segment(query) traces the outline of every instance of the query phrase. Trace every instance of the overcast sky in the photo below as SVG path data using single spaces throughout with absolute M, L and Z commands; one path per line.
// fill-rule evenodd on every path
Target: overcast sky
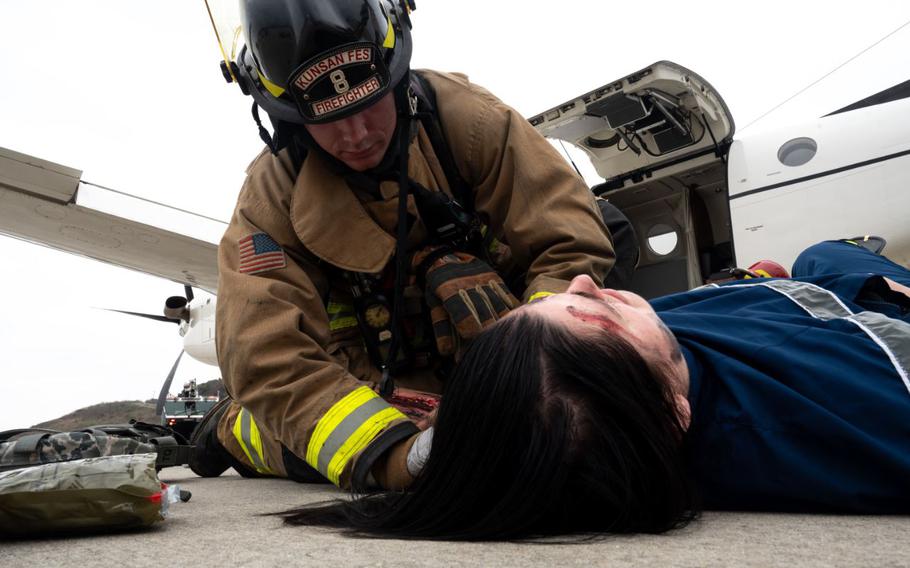
M 221 79 L 217 47 L 202 0 L 28 0 L 0 0 L 0 71 L 0 146 L 83 170 L 83 180 L 220 219 L 229 219 L 247 164 L 262 146 L 248 111 L 251 101 Z M 731 109 L 738 130 L 910 20 L 910 3 L 894 0 L 839 1 L 687 2 L 529 1 L 419 1 L 414 18 L 414 66 L 464 72 L 529 117 L 664 58 L 696 71 L 716 88 Z M 154 398 L 182 344 L 174 326 L 102 311 L 101 307 L 158 313 L 166 296 L 183 293 L 181 285 L 0 236 L 0 271 L 0 429 L 27 426 L 100 401 Z M 797 118 L 813 118 L 908 78 L 909 26 L 750 128 L 745 133 Z M 215 242 L 222 227 L 209 223 L 187 223 L 151 209 L 118 213 L 141 216 L 145 222 L 182 229 Z M 184 358 L 174 386 L 195 376 L 201 381 L 220 376 L 217 369 Z M 98 191 L 85 196 L 117 212 L 118 204 Z

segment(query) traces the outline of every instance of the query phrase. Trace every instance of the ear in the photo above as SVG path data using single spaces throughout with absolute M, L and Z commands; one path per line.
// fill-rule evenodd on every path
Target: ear
M 680 423 L 684 430 L 688 431 L 691 421 L 691 408 L 687 396 L 680 394 L 674 394 L 674 403 Z

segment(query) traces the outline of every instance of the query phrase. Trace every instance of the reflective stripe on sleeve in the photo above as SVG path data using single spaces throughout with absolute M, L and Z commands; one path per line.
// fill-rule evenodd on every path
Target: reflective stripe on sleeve
M 876 312 L 865 311 L 847 318 L 864 331 L 887 355 L 900 376 L 910 393 L 910 350 L 910 324 L 903 321 L 894 319 Z
M 756 283 L 727 285 L 723 288 L 735 288 L 761 286 L 771 289 L 785 296 L 814 318 L 826 321 L 840 319 L 848 321 L 860 328 L 885 354 L 910 394 L 910 324 L 901 320 L 891 318 L 876 312 L 864 311 L 854 314 L 834 293 L 811 283 L 782 279 Z
M 787 297 L 816 319 L 828 320 L 849 317 L 853 313 L 835 294 L 819 286 L 809 283 L 790 280 L 771 280 L 759 284 L 770 288 Z
M 319 421 L 307 447 L 306 461 L 334 484 L 338 485 L 342 471 L 354 456 L 368 445 L 392 422 L 401 419 L 406 419 L 405 415 L 390 405 L 366 385 L 354 390 L 331 407 Z
M 234 423 L 232 431 L 245 454 L 253 465 L 257 472 L 265 474 L 274 474 L 265 464 L 262 442 L 259 430 L 251 414 L 246 409 L 241 409 Z

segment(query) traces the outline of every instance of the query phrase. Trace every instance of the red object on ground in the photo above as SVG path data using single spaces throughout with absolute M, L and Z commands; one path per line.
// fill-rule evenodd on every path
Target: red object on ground
M 757 262 L 750 266 L 749 266 L 748 270 L 754 273 L 759 277 L 782 278 L 790 278 L 790 274 L 785 268 L 775 261 L 765 259 Z

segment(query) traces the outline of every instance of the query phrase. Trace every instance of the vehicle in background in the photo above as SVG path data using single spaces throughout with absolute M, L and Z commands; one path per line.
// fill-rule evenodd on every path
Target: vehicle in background
M 170 395 L 165 399 L 161 419 L 161 424 L 175 430 L 189 440 L 193 430 L 206 413 L 219 401 L 220 396 L 199 396 L 197 386 L 197 381 L 194 379 L 184 384 L 183 389 L 175 396 Z

